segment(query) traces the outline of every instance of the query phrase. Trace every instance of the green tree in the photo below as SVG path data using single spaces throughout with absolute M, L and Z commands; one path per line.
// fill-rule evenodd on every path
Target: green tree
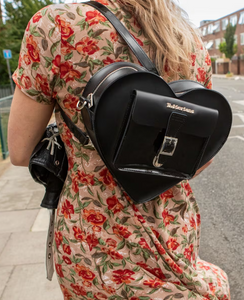
M 12 59 L 10 59 L 10 65 L 12 74 L 16 68 L 18 64 L 18 60 L 21 44 L 25 29 L 27 25 L 30 18 L 39 10 L 45 6 L 53 4 L 53 0 L 11 0 L 9 1 L 5 1 L 5 23 L 0 23 L 0 84 L 9 84 L 9 79 L 7 69 L 6 61 L 3 56 L 3 49 L 10 49 L 12 52 Z
M 234 37 L 236 29 L 236 25 L 234 26 L 230 23 L 229 23 L 226 28 L 226 31 L 224 35 L 225 41 L 221 43 L 220 42 L 219 48 L 220 52 L 225 54 L 225 56 L 231 60 L 233 56 L 237 51 L 237 46 L 235 43 L 235 39 Z

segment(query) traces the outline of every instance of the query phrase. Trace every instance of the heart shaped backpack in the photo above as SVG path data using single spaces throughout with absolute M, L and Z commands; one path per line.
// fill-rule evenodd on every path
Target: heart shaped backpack
M 104 6 L 98 2 L 90 1 L 85 3 L 92 6 L 106 16 L 127 43 L 143 66 L 125 62 L 113 63 L 99 70 L 88 82 L 77 105 L 81 112 L 88 136 L 75 127 L 63 112 L 61 112 L 66 123 L 84 145 L 91 140 L 109 170 L 120 185 L 135 203 L 142 203 L 152 199 L 184 179 L 191 179 L 197 170 L 215 156 L 224 144 L 230 132 L 232 120 L 232 114 L 229 104 L 223 95 L 213 90 L 209 90 L 197 82 L 186 80 L 177 81 L 167 84 L 158 74 L 154 65 L 127 30 L 113 14 Z

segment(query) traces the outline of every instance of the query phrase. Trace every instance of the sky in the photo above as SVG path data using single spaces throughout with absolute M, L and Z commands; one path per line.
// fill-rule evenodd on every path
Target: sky
M 196 26 L 199 27 L 200 25 L 200 21 L 205 20 L 215 20 L 223 17 L 243 8 L 244 8 L 244 1 L 242 0 L 201 0 L 203 1 L 195 0 L 176 0 L 181 8 L 183 8 L 187 13 L 191 22 Z

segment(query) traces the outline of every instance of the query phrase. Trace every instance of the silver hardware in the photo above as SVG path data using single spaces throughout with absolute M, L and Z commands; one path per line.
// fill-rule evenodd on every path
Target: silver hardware
M 58 149 L 60 149 L 63 147 L 58 143 L 57 138 L 58 134 L 59 136 L 59 132 L 57 130 L 53 130 L 51 127 L 49 130 L 52 134 L 49 138 L 44 138 L 41 142 L 45 141 L 46 140 L 48 141 L 48 145 L 46 149 L 49 150 L 50 150 L 50 155 L 53 155 L 54 153 L 54 145 L 57 145 Z M 51 147 L 51 151 L 50 149 Z
M 178 142 L 178 139 L 173 137 L 165 136 L 163 142 L 159 151 L 157 155 L 157 156 L 154 157 L 153 161 L 153 165 L 156 167 L 160 167 L 164 164 L 160 164 L 159 161 L 160 155 L 173 156 L 174 153 Z
M 117 69 L 110 73 L 97 85 L 95 91 L 94 89 L 93 93 L 88 94 L 87 98 L 84 98 L 82 95 L 78 101 L 76 107 L 78 110 L 82 110 L 88 103 L 88 107 L 91 108 L 93 106 L 94 102 L 93 97 L 96 92 L 103 82 L 111 75 L 122 69 L 131 69 L 137 72 L 138 70 L 132 67 L 126 66 Z
M 57 166 L 61 163 L 57 160 L 55 162 L 56 167 Z

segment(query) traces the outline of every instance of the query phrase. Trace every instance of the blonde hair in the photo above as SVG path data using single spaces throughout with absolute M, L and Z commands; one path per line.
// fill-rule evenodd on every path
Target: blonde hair
M 165 72 L 173 79 L 176 78 L 179 72 L 185 76 L 185 78 L 190 78 L 191 75 L 190 70 L 190 54 L 193 50 L 193 46 L 199 38 L 198 32 L 191 26 L 186 13 L 172 0 L 120 0 L 125 5 L 126 9 L 132 11 L 139 24 L 140 24 L 144 33 L 145 37 L 149 39 L 151 43 L 153 51 L 153 59 L 160 74 L 163 76 Z

